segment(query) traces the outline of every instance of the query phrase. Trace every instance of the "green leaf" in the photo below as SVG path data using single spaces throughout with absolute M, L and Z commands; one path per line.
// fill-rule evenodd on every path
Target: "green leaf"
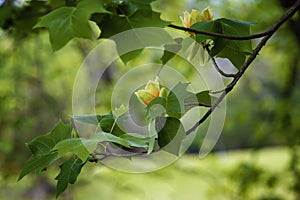
M 133 51 L 131 51 L 129 52 L 120 56 L 120 57 L 124 64 L 126 64 L 133 59 L 139 56 L 143 50 L 144 49 L 137 49 Z
M 30 141 L 27 145 L 27 146 L 33 154 L 42 154 L 49 153 L 56 144 L 61 141 L 65 139 L 70 138 L 71 131 L 71 127 L 70 124 L 63 124 L 62 121 L 59 121 L 59 122 L 51 132 L 45 135 L 39 136 Z
M 25 164 L 18 178 L 18 181 L 22 179 L 23 177 L 33 171 L 35 171 L 37 175 L 38 174 L 50 164 L 57 159 L 58 152 L 56 151 L 46 153 L 38 154 L 33 155 Z
M 205 90 L 207 91 L 202 91 L 196 94 L 192 94 L 185 99 L 184 102 L 187 103 L 202 103 L 207 105 L 211 105 L 211 97 L 209 91 L 210 90 Z
M 231 46 L 227 45 L 218 55 L 218 57 L 228 58 L 232 63 L 235 66 L 239 69 L 244 64 L 246 57 L 247 53 L 242 52 L 238 50 L 237 50 Z
M 56 8 L 61 7 L 65 5 L 66 5 L 65 2 L 65 0 L 48 0 L 48 5 L 52 8 Z
M 182 44 L 183 38 L 175 38 L 177 39 L 173 39 L 175 40 L 175 44 L 168 44 L 164 45 L 164 51 L 163 55 L 160 60 L 161 60 L 163 65 L 164 65 L 172 58 L 176 55 L 176 54 L 182 47 L 181 42 Z
M 180 118 L 184 110 L 182 110 L 184 107 L 184 99 L 191 95 L 192 93 L 188 91 L 187 90 L 187 86 L 191 83 L 183 83 L 179 82 L 169 93 L 166 104 L 166 110 L 168 115 L 176 118 Z
M 115 119 L 111 112 L 110 114 L 103 116 L 99 123 L 100 123 L 100 128 L 101 126 L 102 131 L 114 134 L 114 135 L 119 136 L 125 134 L 125 132 L 119 127 L 119 123 L 120 125 L 122 119 L 119 118 Z
M 93 33 L 91 28 L 89 24 L 89 19 L 92 13 L 109 13 L 105 9 L 102 1 L 86 0 L 81 0 L 76 7 L 61 7 L 54 10 L 41 18 L 39 22 L 33 28 L 46 27 L 48 30 L 51 44 L 54 51 L 58 50 L 68 43 L 72 38 L 77 37 L 85 38 L 89 39 L 93 39 Z
M 69 138 L 58 143 L 53 149 L 58 151 L 58 158 L 59 158 L 65 155 L 70 152 L 75 154 L 82 160 L 86 160 L 88 157 L 90 153 L 91 152 L 87 149 L 92 149 L 94 150 L 96 148 L 97 142 L 95 142 L 91 144 L 91 141 L 87 139 L 83 138 Z
M 222 26 L 222 33 L 226 35 L 239 35 L 241 36 L 250 35 L 250 27 L 255 23 L 249 22 L 247 22 L 234 19 L 222 18 L 223 19 L 219 19 L 219 22 Z M 227 40 L 228 45 L 234 47 L 234 49 L 237 49 L 245 53 L 251 53 L 252 51 L 252 49 L 251 40 L 241 40 L 239 41 L 235 40 L 231 40 L 229 44 Z
M 147 148 L 148 146 L 149 138 L 144 137 L 140 135 L 131 133 L 120 135 L 122 136 L 118 137 L 109 133 L 101 132 L 99 132 L 95 134 L 95 135 L 88 139 L 82 138 L 72 138 L 64 140 L 58 143 L 53 149 L 58 151 L 58 158 L 63 156 L 67 154 L 68 153 L 73 153 L 77 155 L 81 160 L 86 160 L 91 152 L 95 150 L 97 146 L 97 144 L 104 141 L 108 142 L 112 142 L 128 148 L 135 147 Z
M 186 137 L 184 129 L 179 119 L 171 117 L 166 117 L 168 118 L 157 118 L 156 123 L 156 129 L 159 130 L 158 133 L 158 143 L 159 147 L 168 152 L 178 156 L 179 154 L 182 140 Z
M 102 32 L 101 33 L 100 37 L 104 38 L 108 38 L 117 34 L 124 31 L 136 28 L 145 27 L 165 27 L 168 23 L 160 19 L 160 13 L 155 12 L 150 9 L 137 9 L 137 10 L 133 12 L 134 13 L 129 15 L 123 14 L 119 15 L 115 14 L 111 15 L 105 15 L 99 25 L 100 28 Z
M 127 148 L 136 147 L 144 147 L 144 144 L 142 144 L 138 142 L 133 142 L 139 139 L 135 138 L 133 141 L 129 141 L 131 140 L 127 138 L 129 138 L 133 139 L 133 135 L 132 137 L 128 136 L 123 136 L 123 135 L 119 137 L 109 133 L 103 132 L 98 132 L 91 138 L 94 139 L 95 139 L 100 142 L 104 141 L 111 142 L 118 144 Z M 123 137 L 125 138 L 122 138 Z
M 150 4 L 156 0 L 145 0 L 141 1 L 137 0 L 124 0 L 125 4 L 129 5 L 131 14 L 132 14 L 138 10 L 139 9 L 144 9 L 148 10 L 151 9 L 151 5 Z M 129 14 L 130 16 L 130 13 Z
M 207 39 L 211 39 L 214 41 L 214 45 L 210 52 L 209 51 L 210 56 L 215 57 L 213 56 L 228 58 L 237 68 L 241 67 L 245 60 L 246 56 L 252 52 L 251 40 L 231 40 L 219 38 L 208 36 L 201 34 L 196 34 L 196 40 L 201 43 L 205 42 Z M 217 20 L 206 21 L 194 24 L 191 28 L 197 30 L 201 30 L 233 36 L 241 36 L 250 35 L 250 28 L 253 23 L 241 21 L 233 19 L 222 18 Z
M 125 140 L 127 140 L 130 145 L 130 146 L 139 147 L 146 148 L 144 149 L 148 148 L 148 146 L 149 138 L 145 137 L 142 136 L 138 134 L 128 133 L 126 134 L 120 136 L 120 137 Z
M 61 171 L 60 172 L 56 178 L 55 178 L 57 181 L 56 198 L 57 197 L 67 188 L 68 184 L 73 184 L 75 183 L 80 172 L 85 163 L 83 163 L 81 159 L 77 157 L 73 156 L 70 158 L 60 166 Z
M 96 125 L 100 124 L 101 129 L 105 132 L 109 132 L 118 136 L 124 134 L 125 132 L 117 125 L 120 124 L 123 119 L 123 118 L 119 116 L 116 117 L 111 113 L 108 114 L 102 115 L 96 114 L 98 115 L 93 114 L 89 115 L 80 115 L 74 116 L 73 114 L 72 118 L 76 121 L 81 123 L 92 124 Z M 124 107 L 120 109 L 122 110 L 112 111 L 119 115 L 127 109 L 128 108 Z

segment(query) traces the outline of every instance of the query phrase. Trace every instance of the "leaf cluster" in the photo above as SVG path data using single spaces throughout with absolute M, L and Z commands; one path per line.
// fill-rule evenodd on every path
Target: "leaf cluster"
M 187 136 L 180 119 L 188 110 L 185 106 L 185 102 L 191 102 L 200 100 L 206 103 L 210 99 L 209 92 L 205 91 L 195 94 L 187 90 L 189 84 L 180 82 L 169 91 L 166 98 L 158 97 L 150 102 L 150 103 L 145 109 L 145 117 L 148 122 L 148 134 L 134 133 L 126 131 L 124 124 L 128 117 L 128 107 L 122 106 L 107 114 L 87 115 L 71 116 L 75 123 L 90 124 L 97 126 L 97 132 L 88 138 L 79 137 L 76 129 L 72 128 L 70 124 L 64 124 L 60 121 L 52 131 L 47 134 L 37 137 L 30 141 L 27 145 L 33 156 L 25 163 L 24 167 L 19 176 L 19 180 L 31 172 L 40 173 L 55 162 L 63 160 L 63 162 L 60 166 L 60 173 L 56 176 L 57 184 L 57 197 L 67 188 L 68 184 L 74 184 L 82 168 L 88 161 L 93 162 L 103 159 L 109 156 L 124 157 L 131 157 L 142 154 L 147 155 L 162 150 L 178 156 L 180 155 L 180 149 L 182 140 Z M 112 150 L 114 150 L 115 154 L 111 154 Z M 123 150 L 118 152 L 118 149 Z

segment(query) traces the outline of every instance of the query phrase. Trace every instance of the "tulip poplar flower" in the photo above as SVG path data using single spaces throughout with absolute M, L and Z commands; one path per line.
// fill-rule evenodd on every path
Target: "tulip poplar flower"
M 193 9 L 190 13 L 186 11 L 184 13 L 183 18 L 181 15 L 180 18 L 182 22 L 184 27 L 189 28 L 194 24 L 200 22 L 208 20 L 212 20 L 213 19 L 213 15 L 212 11 L 210 7 L 207 7 L 201 12 L 197 10 Z
M 134 94 L 137 96 L 141 103 L 142 103 L 145 105 L 149 105 L 149 103 L 153 100 L 158 97 L 161 97 L 166 98 L 167 96 L 167 91 L 165 87 L 161 86 L 161 83 L 160 85 L 159 80 L 157 76 L 154 81 L 152 80 L 148 81 L 148 82 L 145 87 L 145 89 L 139 90 Z

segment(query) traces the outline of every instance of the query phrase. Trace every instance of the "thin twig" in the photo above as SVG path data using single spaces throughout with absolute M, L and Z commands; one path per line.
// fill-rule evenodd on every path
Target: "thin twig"
M 264 36 L 252 53 L 241 68 L 239 72 L 237 73 L 232 81 L 224 90 L 219 97 L 214 103 L 211 107 L 198 122 L 191 127 L 186 133 L 187 135 L 191 133 L 197 129 L 211 114 L 215 109 L 222 101 L 226 96 L 234 87 L 243 75 L 250 65 L 255 59 L 259 53 L 262 48 L 264 47 L 267 42 L 280 27 L 283 24 L 295 14 L 300 7 L 300 0 L 297 0 L 293 6 L 272 26 L 268 29 L 268 34 Z
M 231 77 L 231 78 L 236 76 L 236 74 L 227 73 L 221 70 L 216 62 L 215 58 L 213 57 L 211 57 L 212 62 L 218 72 L 222 75 L 226 77 Z
M 210 32 L 188 28 L 171 24 L 167 26 L 176 29 L 190 32 L 194 33 L 199 34 L 216 37 L 218 38 L 222 38 L 232 40 L 247 40 L 261 38 L 271 33 L 269 29 L 260 33 L 249 35 L 244 36 L 226 35 L 218 33 Z
M 189 103 L 185 103 L 184 106 L 198 106 L 207 107 L 211 107 L 211 105 L 197 102 L 193 102 Z

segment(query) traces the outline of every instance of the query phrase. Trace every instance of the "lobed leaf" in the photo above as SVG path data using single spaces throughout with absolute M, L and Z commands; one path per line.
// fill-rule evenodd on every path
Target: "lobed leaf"
M 71 132 L 71 128 L 70 124 L 63 124 L 62 120 L 61 122 L 60 120 L 59 122 L 53 129 L 50 133 L 40 136 L 37 137 L 32 140 L 28 143 L 27 142 L 27 146 L 33 154 L 42 154 L 49 153 L 56 144 L 61 141 L 70 137 Z
M 38 174 L 42 172 L 46 167 L 54 161 L 56 160 L 58 153 L 57 151 L 52 151 L 47 153 L 37 154 L 33 155 L 25 164 L 18 178 L 18 181 L 31 172 L 34 171 Z
M 60 49 L 70 41 L 73 37 L 79 37 L 89 39 L 93 39 L 93 33 L 91 28 L 89 24 L 89 19 L 92 13 L 109 13 L 104 7 L 104 5 L 102 1 L 87 0 L 83 0 L 78 3 L 76 7 L 60 7 L 47 14 L 40 18 L 40 21 L 33 27 L 36 28 L 44 27 L 48 29 L 49 33 L 50 40 L 52 48 L 55 51 Z
M 59 158 L 67 154 L 68 153 L 73 153 L 77 155 L 80 159 L 85 161 L 88 157 L 90 153 L 91 152 L 87 149 L 95 149 L 97 144 L 97 143 L 90 144 L 92 143 L 90 143 L 88 144 L 88 140 L 84 138 L 69 138 L 58 143 L 53 149 L 58 151 L 58 155 L 57 155 Z M 86 147 L 89 145 L 89 148 Z
M 158 143 L 159 147 L 168 152 L 178 156 L 180 151 L 181 143 L 182 141 L 186 136 L 183 126 L 180 121 L 179 119 L 172 117 L 169 117 L 165 118 L 157 118 L 156 125 L 156 129 L 159 130 L 158 133 Z
M 56 198 L 57 197 L 67 188 L 68 184 L 73 184 L 75 183 L 80 172 L 85 163 L 79 158 L 75 156 L 72 156 L 65 162 L 61 165 L 60 166 L 60 172 L 55 179 L 57 180 L 56 194 Z

